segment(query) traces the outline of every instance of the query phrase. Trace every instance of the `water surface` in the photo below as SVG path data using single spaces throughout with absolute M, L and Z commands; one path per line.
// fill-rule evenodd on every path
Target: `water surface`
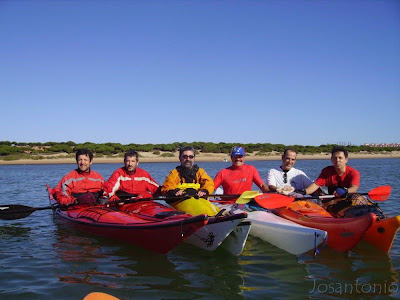
M 233 257 L 222 249 L 209 253 L 184 243 L 166 255 L 154 254 L 134 246 L 76 231 L 55 221 L 50 210 L 36 212 L 24 219 L 9 221 L 0 220 L 0 299 L 45 299 L 49 298 L 70 299 L 81 299 L 91 291 L 105 292 L 124 299 L 321 299 L 363 298 L 372 299 L 400 298 L 399 284 L 400 260 L 400 239 L 398 235 L 389 256 L 380 252 L 365 244 L 359 244 L 351 253 L 344 254 L 325 247 L 316 258 L 311 253 L 295 256 L 258 239 L 250 237 L 240 257 Z M 45 183 L 55 186 L 61 177 L 76 166 L 69 164 L 53 165 L 0 165 L 0 204 L 24 204 L 37 207 L 48 205 Z M 364 192 L 381 185 L 391 185 L 393 190 L 389 199 L 381 204 L 383 211 L 390 215 L 400 214 L 400 159 L 356 159 L 348 163 L 362 173 L 360 191 Z M 168 173 L 178 163 L 141 163 L 140 167 L 149 171 L 158 182 L 162 183 Z M 330 160 L 301 160 L 295 165 L 307 173 L 311 179 L 315 179 L 323 167 L 330 164 Z M 280 161 L 248 161 L 256 167 L 264 179 L 270 168 L 279 166 Z M 226 162 L 205 162 L 200 164 L 213 178 L 219 170 L 228 166 Z M 107 178 L 122 164 L 94 164 L 93 168 Z

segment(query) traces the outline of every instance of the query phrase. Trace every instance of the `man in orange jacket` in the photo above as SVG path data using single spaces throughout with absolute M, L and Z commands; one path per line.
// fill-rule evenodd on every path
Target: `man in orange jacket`
M 190 189 L 195 196 L 202 197 L 211 194 L 214 190 L 214 183 L 211 177 L 206 172 L 204 169 L 198 167 L 195 163 L 195 151 L 192 147 L 188 146 L 180 149 L 179 159 L 181 164 L 171 171 L 165 180 L 161 188 L 161 192 L 170 196 L 180 196 L 188 193 Z

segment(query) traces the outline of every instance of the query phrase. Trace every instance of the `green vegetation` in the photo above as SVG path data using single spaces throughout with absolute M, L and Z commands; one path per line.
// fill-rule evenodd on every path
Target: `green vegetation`
M 161 157 L 174 157 L 174 154 L 170 152 L 168 152 L 161 154 Z
M 303 154 L 314 154 L 330 152 L 334 144 L 329 144 L 317 146 L 290 145 L 263 143 L 252 144 L 228 143 L 195 142 L 191 143 L 182 142 L 182 143 L 177 142 L 170 144 L 131 144 L 123 145 L 119 143 L 111 143 L 99 144 L 88 142 L 77 144 L 71 141 L 65 142 L 54 142 L 38 143 L 32 142 L 28 143 L 22 142 L 23 143 L 4 141 L 0 141 L 0 159 L 5 160 L 30 159 L 40 159 L 53 157 L 54 155 L 68 157 L 72 156 L 77 149 L 86 148 L 92 151 L 97 155 L 108 156 L 122 156 L 126 150 L 131 149 L 141 152 L 148 152 L 165 157 L 170 157 L 183 146 L 191 146 L 195 148 L 197 153 L 230 153 L 232 147 L 236 145 L 240 145 L 244 146 L 248 154 L 259 155 L 271 155 L 274 153 L 282 153 L 286 147 L 290 147 Z M 358 146 L 351 145 L 346 147 L 350 153 L 381 153 L 386 152 L 399 151 L 400 147 L 380 147 Z

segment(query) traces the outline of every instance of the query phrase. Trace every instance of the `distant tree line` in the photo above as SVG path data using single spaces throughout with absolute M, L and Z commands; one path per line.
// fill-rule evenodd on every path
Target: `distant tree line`
M 335 144 L 329 144 L 317 146 L 290 145 L 263 143 L 251 143 L 247 144 L 233 143 L 226 143 L 196 142 L 189 143 L 183 142 L 177 142 L 169 144 L 131 144 L 123 145 L 119 143 L 109 143 L 99 144 L 88 142 L 78 144 L 71 141 L 65 142 L 27 143 L 23 143 L 4 141 L 0 141 L 0 156 L 2 157 L 26 154 L 40 155 L 65 153 L 70 154 L 81 148 L 86 148 L 97 154 L 108 155 L 113 155 L 123 153 L 129 149 L 132 149 L 141 152 L 153 152 L 159 154 L 166 152 L 174 153 L 184 146 L 191 146 L 195 148 L 197 152 L 212 153 L 224 153 L 229 154 L 233 146 L 238 145 L 242 145 L 249 154 L 256 152 L 255 155 L 267 155 L 273 152 L 277 152 L 282 153 L 287 146 L 294 149 L 299 153 L 306 154 L 329 153 Z M 400 147 L 382 147 L 378 148 L 363 145 L 361 146 L 350 145 L 346 147 L 350 153 L 367 152 L 373 153 L 384 152 L 399 151 Z

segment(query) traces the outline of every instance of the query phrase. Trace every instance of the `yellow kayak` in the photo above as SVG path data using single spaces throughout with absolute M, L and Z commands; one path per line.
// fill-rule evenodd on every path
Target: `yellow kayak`
M 185 212 L 194 216 L 198 215 L 205 214 L 211 217 L 217 215 L 220 210 L 219 208 L 206 199 L 202 198 L 196 198 L 192 197 L 188 199 L 183 201 L 178 202 L 175 204 L 170 204 L 177 210 Z

